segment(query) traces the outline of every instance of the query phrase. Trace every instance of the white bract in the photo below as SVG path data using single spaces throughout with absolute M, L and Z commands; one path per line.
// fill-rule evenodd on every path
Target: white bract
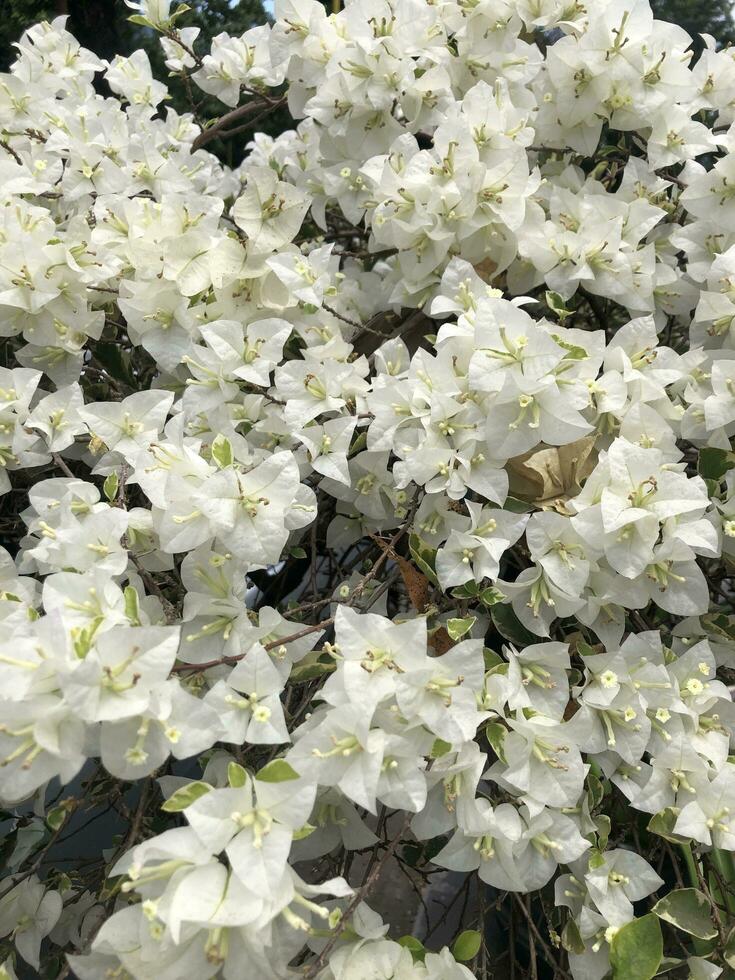
M 687 874 L 725 942 L 733 897 L 721 890 L 735 851 L 732 562 L 735 551 L 735 74 L 732 54 L 708 39 L 697 61 L 683 29 L 654 20 L 647 0 L 350 0 L 330 15 L 318 0 L 275 0 L 272 21 L 205 47 L 184 3 L 126 0 L 135 22 L 159 33 L 168 70 L 183 79 L 192 104 L 178 113 L 142 49 L 104 63 L 74 40 L 62 16 L 24 33 L 10 72 L 0 76 L 0 527 L 0 788 L 7 868 L 0 890 L 1 978 L 69 969 L 82 980 L 253 980 L 467 980 L 493 956 L 470 939 L 436 951 L 400 942 L 362 898 L 388 874 L 477 873 L 484 909 L 506 892 L 533 926 L 530 951 L 575 980 L 638 975 L 619 965 L 627 929 L 674 875 Z M 76 869 L 64 847 L 106 807 L 112 837 Z M 686 961 L 692 976 L 715 977 L 733 958 L 702 938 Z M 295 126 L 275 137 L 243 130 L 285 105 Z M 216 138 L 240 143 L 234 170 L 209 151 Z M 218 99 L 222 111 L 206 125 L 200 115 Z M 676 844 L 689 856 L 679 872 Z

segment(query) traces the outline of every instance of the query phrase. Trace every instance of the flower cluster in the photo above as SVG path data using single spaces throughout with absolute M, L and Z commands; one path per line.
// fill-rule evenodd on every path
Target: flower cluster
M 654 976 L 662 962 L 661 922 L 680 939 L 666 947 L 695 978 L 715 978 L 734 961 L 724 917 L 735 913 L 734 596 L 729 580 L 735 549 L 735 57 L 709 39 L 697 60 L 685 31 L 653 19 L 648 0 L 353 0 L 329 16 L 319 0 L 276 0 L 273 21 L 199 51 L 199 34 L 167 0 L 140 0 L 133 20 L 159 33 L 169 71 L 184 77 L 192 105 L 177 113 L 142 50 L 104 62 L 78 44 L 61 17 L 28 30 L 0 87 L 0 517 L 0 801 L 12 841 L 0 905 L 0 976 L 14 979 L 22 961 L 47 978 L 69 968 L 81 979 L 462 980 L 486 975 L 486 894 L 514 896 L 532 930 L 529 953 L 576 980 Z M 438 952 L 396 937 L 369 902 L 381 875 L 409 853 L 425 874 L 478 873 L 478 926 Z M 87 865 L 56 867 L 56 849 L 108 801 L 128 828 Z M 241 165 L 227 169 L 208 148 L 286 103 L 296 126 L 276 138 L 252 133 Z M 199 92 L 223 103 L 220 118 L 201 119 Z

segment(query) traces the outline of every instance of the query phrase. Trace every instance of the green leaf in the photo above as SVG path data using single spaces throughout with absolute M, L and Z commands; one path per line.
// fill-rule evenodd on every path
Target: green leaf
M 350 459 L 367 447 L 367 435 L 365 431 L 361 431 L 355 438 L 350 448 L 348 456 Z
M 301 546 L 297 546 L 290 549 L 290 556 L 295 559 L 304 559 L 307 557 L 307 553 L 305 549 Z
M 225 468 L 232 465 L 234 458 L 232 446 L 229 440 L 224 435 L 220 434 L 213 441 L 211 447 L 211 456 L 220 468 Z
M 248 776 L 244 767 L 233 761 L 228 764 L 228 782 L 230 787 L 235 788 L 241 788 L 246 784 Z
M 472 616 L 463 619 L 459 618 L 455 618 L 447 620 L 447 630 L 451 639 L 456 641 L 469 632 L 476 621 L 477 617 Z
M 433 759 L 437 759 L 448 753 L 452 748 L 452 744 L 439 738 L 436 738 L 432 746 L 430 757 Z
M 545 296 L 546 305 L 556 316 L 562 324 L 574 312 L 567 308 L 566 304 L 563 298 L 559 293 L 552 291 L 546 291 Z
M 430 754 L 432 759 L 441 759 L 442 756 L 445 755 L 452 750 L 452 742 L 445 742 L 443 738 L 435 738 L 434 743 L 431 747 L 431 752 Z
M 286 781 L 295 780 L 300 778 L 299 774 L 283 759 L 276 759 L 269 763 L 257 773 L 257 779 L 263 782 L 278 783 Z
M 489 648 L 485 647 L 483 650 L 483 654 L 485 670 L 488 671 L 498 666 L 506 664 L 505 662 L 499 654 Z
M 583 360 L 587 358 L 588 354 L 586 350 L 580 346 L 572 344 L 566 341 L 559 334 L 551 334 L 552 338 L 559 347 L 566 351 L 564 358 L 572 360 Z
M 409 935 L 398 938 L 398 944 L 410 950 L 414 962 L 423 962 L 427 952 L 421 940 Z
M 431 548 L 416 534 L 411 534 L 409 538 L 409 550 L 414 561 L 417 566 L 434 585 L 438 585 L 438 581 L 435 570 L 435 562 L 437 551 Z
M 487 723 L 484 730 L 487 739 L 493 750 L 502 763 L 506 763 L 506 758 L 504 752 L 504 741 L 507 734 L 507 730 L 502 724 L 492 721 Z
M 587 785 L 589 805 L 590 811 L 594 810 L 602 800 L 604 793 L 603 785 L 600 779 L 591 772 L 587 777 Z
M 705 940 L 712 939 L 717 935 L 717 931 L 712 922 L 710 914 L 711 908 L 709 901 L 702 892 L 694 888 L 685 888 L 671 891 L 656 904 L 652 910 L 659 918 L 696 937 Z
M 580 955 L 584 953 L 585 946 L 580 934 L 579 929 L 574 919 L 569 918 L 566 923 L 562 931 L 561 938 L 562 945 L 565 950 Z
M 421 859 L 424 851 L 424 847 L 422 842 L 412 841 L 408 841 L 402 845 L 401 850 L 402 857 L 405 863 L 412 867 L 416 867 Z
M 166 812 L 173 813 L 180 812 L 184 810 L 198 799 L 207 794 L 213 788 L 208 784 L 201 781 L 194 781 L 176 790 L 163 804 L 161 809 Z
M 513 496 L 507 496 L 502 509 L 514 513 L 529 513 L 533 508 L 529 503 L 523 500 Z
M 132 625 L 141 625 L 139 602 L 139 597 L 136 589 L 133 586 L 127 585 L 124 590 L 125 615 Z
M 735 642 L 735 617 L 719 613 L 709 613 L 701 617 L 701 622 L 708 634 L 714 634 L 715 641 L 731 643 Z
M 106 478 L 103 484 L 103 489 L 105 496 L 110 503 L 116 498 L 119 485 L 119 478 L 117 472 L 113 471 Z
M 132 367 L 132 358 L 131 353 L 115 343 L 104 341 L 98 341 L 95 345 L 95 357 L 115 380 L 121 380 L 136 391 L 140 383 L 133 372 Z
M 603 854 L 599 850 L 595 848 L 590 853 L 588 860 L 588 869 L 591 871 L 595 870 L 601 867 L 605 864 L 605 859 Z
M 335 670 L 337 666 L 333 660 L 321 659 L 322 655 L 322 650 L 316 649 L 311 651 L 297 664 L 292 669 L 289 677 L 290 683 L 304 683 L 311 680 L 319 678 Z
M 472 930 L 466 930 L 460 934 L 453 944 L 452 953 L 455 959 L 461 962 L 472 960 L 476 956 L 480 949 L 482 942 L 482 936 L 478 931 Z
M 290 681 L 293 683 L 303 683 L 321 677 L 326 674 L 333 672 L 336 668 L 336 664 L 323 663 L 320 662 L 306 665 L 297 665 L 292 671 L 290 675 Z
M 498 604 L 492 607 L 491 612 L 492 620 L 498 632 L 517 647 L 522 648 L 536 643 L 538 639 L 525 628 L 516 615 L 511 606 Z
M 663 942 L 659 920 L 653 913 L 649 913 L 628 923 L 617 931 L 612 940 L 610 950 L 610 959 L 614 980 L 651 980 L 659 969 L 663 956 Z
M 48 811 L 46 815 L 46 822 L 49 828 L 53 831 L 58 831 L 65 821 L 68 813 L 67 807 L 60 805 Z
M 480 596 L 480 601 L 488 608 L 502 602 L 505 598 L 504 594 L 494 587 L 488 587 L 483 590 Z
M 459 599 L 474 598 L 478 595 L 479 587 L 474 581 L 470 581 L 452 590 L 452 596 Z
M 647 825 L 647 829 L 651 832 L 673 843 L 682 843 L 688 839 L 673 833 L 673 828 L 676 822 L 679 812 L 679 808 L 667 807 L 653 816 Z
M 139 14 L 132 14 L 126 19 L 131 23 L 140 26 L 157 29 L 151 20 L 144 16 Z
M 601 814 L 594 818 L 594 820 L 597 829 L 598 843 L 599 848 L 604 850 L 607 846 L 608 841 L 611 829 L 611 820 L 609 816 L 605 814 Z
M 713 447 L 705 447 L 700 450 L 698 465 L 698 472 L 703 478 L 720 482 L 727 472 L 735 467 L 735 453 Z

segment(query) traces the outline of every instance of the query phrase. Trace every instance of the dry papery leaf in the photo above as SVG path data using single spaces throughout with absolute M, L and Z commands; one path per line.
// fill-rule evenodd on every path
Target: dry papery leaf
M 589 436 L 562 447 L 542 446 L 509 461 L 507 465 L 511 494 L 542 509 L 552 509 L 567 515 L 571 513 L 566 503 L 580 492 L 582 483 L 594 468 L 597 458 L 594 436 Z

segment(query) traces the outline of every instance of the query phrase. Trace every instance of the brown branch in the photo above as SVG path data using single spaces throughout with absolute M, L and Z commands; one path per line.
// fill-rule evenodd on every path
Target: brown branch
M 402 827 L 387 847 L 380 859 L 375 865 L 363 884 L 357 891 L 343 913 L 340 922 L 335 931 L 318 956 L 309 966 L 304 975 L 304 980 L 312 980 L 320 970 L 334 946 L 346 928 L 350 918 L 358 906 L 370 893 L 380 877 L 387 862 L 393 854 L 408 829 L 414 814 L 408 813 L 405 818 Z
M 404 523 L 385 546 L 382 552 L 371 569 L 364 577 L 344 604 L 350 607 L 354 605 L 361 596 L 370 581 L 373 580 L 394 551 L 396 545 L 406 533 L 419 503 L 414 500 Z M 263 646 L 266 651 L 272 650 L 318 631 L 321 631 L 334 624 L 334 616 L 314 624 L 309 625 L 294 633 L 274 640 Z M 193 664 L 183 663 L 175 665 L 172 669 L 172 673 L 178 673 L 188 671 L 200 672 L 213 667 L 224 665 L 233 665 L 240 661 L 247 655 L 247 651 L 241 654 L 223 657 L 200 664 Z
M 18 165 L 23 165 L 22 159 L 19 154 L 15 151 L 8 141 L 4 140 L 0 140 L 0 146 L 4 149 L 14 158 Z
M 277 100 L 272 100 L 262 96 L 260 100 L 252 101 L 236 108 L 223 116 L 197 136 L 192 144 L 191 149 L 193 153 L 218 137 L 226 129 L 233 124 L 265 108 L 271 107 L 275 109 L 285 102 L 285 97 Z
M 52 453 L 52 458 L 57 467 L 69 478 L 76 479 L 74 474 L 63 459 L 58 453 Z

